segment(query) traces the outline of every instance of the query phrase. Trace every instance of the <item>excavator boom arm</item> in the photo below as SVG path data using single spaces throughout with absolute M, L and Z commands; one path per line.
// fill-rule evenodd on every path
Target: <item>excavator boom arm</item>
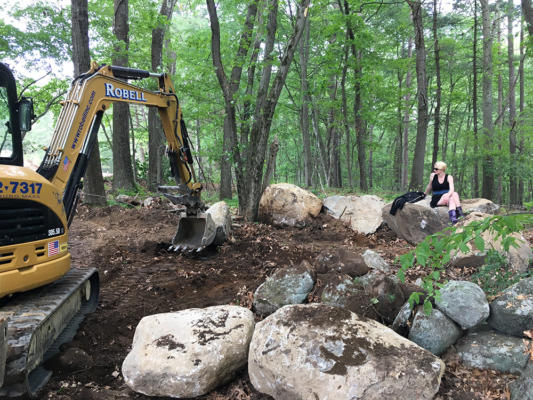
M 75 79 L 65 100 L 50 143 L 43 160 L 37 172 L 53 183 L 59 189 L 63 191 L 63 200 L 67 217 L 71 219 L 77 193 L 97 138 L 98 131 L 103 113 L 110 108 L 112 102 L 123 102 L 159 108 L 158 109 L 168 147 L 167 153 L 171 161 L 172 170 L 181 195 L 188 198 L 187 207 L 201 207 L 199 196 L 201 185 L 193 183 L 193 175 L 191 155 L 185 125 L 182 118 L 182 113 L 174 87 L 167 74 L 154 74 L 147 71 L 124 67 L 106 66 L 101 67 L 93 63 L 91 70 Z M 159 90 L 153 91 L 128 83 L 122 79 L 142 79 L 155 76 L 158 80 Z

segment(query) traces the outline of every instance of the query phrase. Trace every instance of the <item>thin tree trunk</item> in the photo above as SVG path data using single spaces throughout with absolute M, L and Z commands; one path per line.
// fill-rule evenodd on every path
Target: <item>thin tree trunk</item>
M 148 125 L 149 147 L 148 175 L 147 177 L 149 190 L 155 191 L 162 182 L 162 163 L 164 154 L 165 142 L 164 134 L 158 112 L 155 107 L 148 108 Z M 151 65 L 152 71 L 159 71 L 162 65 L 162 60 L 163 46 L 167 24 L 161 24 L 152 30 L 151 53 Z M 177 0 L 162 0 L 161 7 L 159 13 L 160 16 L 166 18 L 169 23 Z
M 440 114 L 441 102 L 441 94 L 442 90 L 441 85 L 440 60 L 440 52 L 438 39 L 437 20 L 437 0 L 433 0 L 433 25 L 434 47 L 436 77 L 437 88 L 436 89 L 436 105 L 434 115 L 434 126 L 433 143 L 432 166 L 436 162 L 438 157 L 439 141 Z
M 478 198 L 480 194 L 479 187 L 479 165 L 478 161 L 479 149 L 478 126 L 478 112 L 477 97 L 478 83 L 477 50 L 478 20 L 477 7 L 478 1 L 474 0 L 474 15 L 473 38 L 473 94 L 472 98 L 473 110 L 473 123 L 474 145 L 474 154 L 475 154 L 473 162 L 474 166 L 473 171 L 473 197 Z
M 348 185 L 351 189 L 353 186 L 352 169 L 351 146 L 351 137 L 348 120 L 347 98 L 346 91 L 346 78 L 348 67 L 348 59 L 349 47 L 345 46 L 341 83 L 342 107 L 342 116 L 343 126 L 346 137 L 346 160 L 348 179 Z
M 500 42 L 502 44 L 501 31 L 501 20 L 500 15 L 496 15 L 497 27 L 497 39 L 498 43 L 497 50 L 497 58 L 498 62 L 497 67 L 497 114 L 503 116 L 503 79 L 502 75 L 501 50 Z M 503 184 L 502 173 L 497 174 L 495 196 L 496 203 L 501 204 L 503 203 Z M 501 156 L 502 152 L 502 142 L 501 138 L 503 131 L 504 118 L 499 118 L 497 125 L 498 129 L 496 138 L 498 149 L 498 155 Z
M 482 196 L 490 200 L 494 199 L 494 169 L 493 160 L 490 151 L 493 147 L 494 137 L 494 131 L 492 115 L 493 110 L 492 87 L 493 70 L 492 51 L 492 45 L 493 41 L 491 33 L 491 21 L 488 0 L 480 0 L 482 11 L 483 41 L 483 138 L 483 150 L 483 179 Z
M 89 70 L 90 66 L 89 40 L 88 31 L 88 0 L 71 0 L 71 7 L 72 33 L 72 56 L 74 67 L 74 75 L 77 76 Z M 84 182 L 85 203 L 93 205 L 106 206 L 106 197 L 102 172 L 100 154 L 98 140 L 96 140 L 90 157 L 85 175 Z
M 113 190 L 123 189 L 127 190 L 131 190 L 135 188 L 130 150 L 129 149 L 129 106 L 127 103 L 115 102 L 113 108 Z M 128 20 L 129 16 L 128 7 L 128 0 L 114 0 L 114 12 L 113 29 L 118 43 L 114 50 L 113 64 L 120 66 L 128 66 L 129 29 Z
M 520 143 L 518 150 L 519 156 L 522 156 L 524 147 L 525 136 L 523 131 L 524 121 L 525 90 L 524 62 L 524 53 L 525 49 L 524 36 L 524 30 L 522 21 L 521 20 L 520 29 L 520 57 L 519 70 L 518 72 L 520 81 L 519 90 L 519 104 L 520 132 L 521 136 Z M 518 194 L 517 198 L 518 204 L 523 204 L 524 200 L 523 196 L 524 192 L 524 178 L 520 177 L 518 181 Z
M 311 153 L 310 134 L 309 111 L 309 89 L 307 73 L 307 67 L 309 56 L 310 19 L 306 19 L 303 36 L 300 45 L 301 86 L 302 93 L 301 94 L 302 104 L 300 112 L 301 129 L 302 135 L 304 168 L 303 166 L 304 180 L 304 184 L 307 188 L 312 186 L 312 172 Z
M 423 186 L 424 168 L 424 163 L 426 147 L 428 119 L 427 87 L 425 46 L 423 32 L 422 9 L 420 1 L 407 0 L 412 12 L 412 16 L 415 34 L 416 60 L 417 82 L 417 96 L 418 108 L 417 135 L 416 139 L 414 157 L 412 166 L 411 179 L 409 187 L 412 189 L 419 189 Z
M 411 71 L 409 66 L 406 73 L 405 85 L 406 89 L 405 100 L 405 108 L 403 122 L 403 132 L 401 144 L 402 150 L 402 168 L 401 185 L 402 191 L 406 191 L 408 188 L 408 167 L 409 163 L 408 156 L 409 152 L 408 151 L 409 125 L 410 121 L 411 99 Z M 410 36 L 408 39 L 408 58 L 411 59 L 413 50 L 413 41 Z
M 266 172 L 264 177 L 262 190 L 263 192 L 270 183 L 275 169 L 277 153 L 279 149 L 279 141 L 276 135 L 270 146 L 269 152 Z M 298 165 L 300 165 L 299 156 L 298 158 Z
M 510 163 L 509 183 L 510 201 L 511 205 L 518 205 L 518 175 L 515 157 L 516 157 L 517 144 L 516 135 L 516 110 L 515 87 L 514 48 L 513 26 L 514 18 L 513 12 L 514 8 L 513 0 L 509 0 L 508 4 L 507 17 L 508 32 L 507 33 L 509 84 L 508 94 L 509 114 L 509 141 Z
M 223 134 L 223 140 L 222 153 L 220 161 L 220 178 L 219 199 L 232 199 L 232 180 L 231 157 L 231 139 L 232 135 L 231 130 L 231 122 L 227 114 L 224 119 Z

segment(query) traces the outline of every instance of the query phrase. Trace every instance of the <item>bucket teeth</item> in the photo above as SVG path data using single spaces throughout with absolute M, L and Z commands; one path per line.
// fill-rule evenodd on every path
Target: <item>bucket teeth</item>
M 174 245 L 174 251 L 177 252 L 179 251 L 181 246 L 180 245 L 176 245 L 175 247 Z
M 196 249 L 196 252 L 199 253 L 204 249 L 204 247 L 200 247 Z
M 174 250 L 174 246 L 172 245 L 170 245 L 167 250 L 168 251 L 173 251 Z

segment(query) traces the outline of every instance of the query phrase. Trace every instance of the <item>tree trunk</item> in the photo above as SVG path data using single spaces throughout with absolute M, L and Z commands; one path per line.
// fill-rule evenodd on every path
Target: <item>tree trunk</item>
M 359 182 L 360 190 L 364 192 L 368 191 L 366 155 L 366 125 L 361 113 L 362 109 L 361 85 L 362 75 L 362 54 L 361 50 L 357 49 L 355 45 L 355 35 L 350 20 L 350 10 L 348 1 L 344 0 L 344 8 L 339 4 L 339 8 L 346 18 L 347 31 L 348 37 L 351 43 L 350 45 L 355 62 L 354 67 L 354 123 L 357 147 L 359 172 L 360 178 Z
M 403 131 L 401 143 L 402 152 L 401 163 L 401 187 L 402 191 L 406 191 L 408 188 L 408 167 L 409 163 L 408 156 L 408 149 L 409 129 L 411 105 L 411 71 L 409 67 L 407 68 L 405 82 L 405 108 L 403 120 Z M 413 42 L 411 36 L 408 39 L 408 58 L 411 59 L 413 50 Z
M 339 179 L 337 166 L 339 159 L 339 146 L 338 133 L 336 125 L 336 108 L 337 79 L 335 75 L 331 75 L 330 79 L 329 94 L 330 92 L 329 101 L 330 106 L 328 113 L 327 131 L 328 153 L 329 163 L 328 161 L 329 169 L 329 177 L 330 185 L 334 187 L 339 187 Z
M 231 164 L 231 123 L 227 114 L 224 119 L 223 138 L 223 145 L 221 158 L 220 163 L 220 179 L 219 198 L 220 200 L 232 198 L 232 180 L 231 173 L 232 175 Z
M 478 82 L 477 59 L 477 36 L 478 30 L 477 7 L 477 0 L 474 0 L 474 15 L 473 38 L 473 94 L 472 98 L 473 110 L 473 123 L 474 145 L 474 150 L 475 158 L 474 156 L 473 181 L 473 197 L 478 198 L 480 194 L 479 189 L 479 165 L 477 156 L 479 153 L 478 128 L 478 111 L 477 98 Z
M 231 146 L 233 159 L 236 164 L 235 170 L 237 181 L 237 189 L 239 200 L 239 208 L 242 214 L 244 204 L 246 203 L 246 195 L 247 187 L 244 180 L 244 164 L 239 149 L 239 142 L 237 137 L 236 110 L 234 96 L 240 85 L 240 81 L 243 65 L 250 46 L 250 39 L 253 31 L 254 23 L 257 12 L 257 2 L 252 0 L 249 5 L 243 31 L 242 31 L 236 56 L 235 61 L 230 78 L 226 76 L 222 62 L 220 46 L 220 27 L 215 5 L 213 0 L 206 0 L 210 21 L 212 35 L 211 42 L 212 59 L 216 75 L 222 90 L 225 104 L 225 109 L 228 125 L 228 130 L 231 137 Z
M 493 160 L 490 152 L 493 146 L 494 136 L 494 131 L 492 115 L 493 110 L 492 87 L 493 68 L 492 57 L 492 50 L 491 21 L 488 0 L 480 0 L 482 11 L 483 41 L 483 136 L 484 151 L 483 158 L 483 176 L 482 197 L 492 200 L 494 196 L 494 171 Z
M 300 56 L 301 78 L 301 99 L 302 103 L 300 113 L 300 119 L 302 135 L 303 151 L 304 166 L 303 170 L 304 174 L 304 185 L 308 187 L 312 186 L 312 170 L 311 155 L 310 134 L 309 111 L 309 89 L 307 73 L 307 67 L 309 56 L 309 54 L 310 19 L 306 19 L 305 23 L 303 36 L 300 45 Z
M 305 21 L 308 17 L 308 13 L 310 0 L 301 0 L 296 20 L 293 28 L 293 32 L 286 46 L 282 51 L 279 63 L 274 81 L 266 97 L 265 101 L 260 104 L 261 108 L 257 114 L 260 117 L 255 120 L 251 131 L 251 136 L 250 147 L 254 150 L 250 155 L 248 174 L 247 184 L 249 184 L 248 200 L 246 204 L 245 217 L 248 220 L 256 220 L 259 202 L 261 196 L 263 168 L 266 145 L 270 131 L 272 120 L 278 100 L 285 83 L 289 68 L 305 25 Z M 271 35 L 275 35 L 275 22 L 273 27 L 267 27 L 267 44 L 265 47 L 265 53 L 270 55 L 270 48 L 269 44 Z M 273 8 L 278 8 L 277 0 L 273 0 Z M 259 93 L 263 92 L 260 85 Z M 270 26 L 271 21 L 267 24 Z
M 411 179 L 409 187 L 414 190 L 418 190 L 423 186 L 424 170 L 424 162 L 426 147 L 428 119 L 427 86 L 425 46 L 423 32 L 422 9 L 420 1 L 407 0 L 411 9 L 415 35 L 416 59 L 417 83 L 417 96 L 418 108 L 417 135 L 416 139 L 414 157 L 412 166 Z
M 135 188 L 131 158 L 131 154 L 129 148 L 129 104 L 116 102 L 113 106 L 113 190 L 123 189 L 127 190 L 131 190 Z M 113 30 L 119 44 L 114 48 L 113 64 L 119 66 L 128 66 L 129 27 L 128 22 L 128 0 L 114 0 L 114 13 Z
M 434 125 L 433 144 L 432 165 L 437 162 L 439 145 L 439 135 L 440 119 L 441 97 L 442 88 L 441 87 L 440 58 L 440 52 L 438 39 L 437 20 L 437 0 L 433 0 L 433 26 L 434 46 L 436 81 L 437 86 L 436 91 L 436 105 L 434 113 Z
M 88 27 L 88 0 L 71 0 L 72 40 L 72 58 L 74 66 L 74 77 L 79 75 L 90 69 L 90 61 Z M 102 172 L 98 140 L 96 140 L 93 148 L 91 154 L 85 175 L 84 182 L 85 203 L 93 205 L 106 206 L 106 197 Z
M 508 33 L 507 37 L 508 53 L 509 88 L 508 91 L 509 117 L 509 141 L 510 163 L 510 181 L 509 185 L 510 199 L 510 204 L 515 205 L 519 204 L 518 197 L 518 173 L 516 163 L 517 140 L 516 137 L 516 111 L 515 88 L 514 50 L 513 23 L 514 17 L 513 13 L 514 7 L 513 0 L 509 0 L 508 4 L 507 17 Z
M 498 148 L 498 157 L 501 157 L 502 151 L 502 140 L 500 140 L 503 133 L 504 118 L 503 117 L 503 86 L 502 67 L 503 63 L 500 62 L 501 58 L 501 46 L 498 45 L 496 59 L 498 60 L 497 69 L 497 113 L 500 117 L 497 123 L 497 136 L 496 140 Z M 494 195 L 496 203 L 501 204 L 503 203 L 503 186 L 502 175 L 501 173 L 496 176 L 496 187 Z M 497 43 L 502 43 L 501 38 L 501 19 L 499 13 L 496 15 Z M 498 164 L 500 164 L 500 160 L 498 160 Z
M 344 59 L 341 82 L 342 108 L 342 115 L 343 127 L 345 132 L 346 138 L 346 160 L 348 179 L 348 185 L 351 189 L 353 186 L 352 169 L 351 146 L 351 137 L 348 120 L 347 98 L 346 91 L 346 78 L 348 67 L 348 59 L 349 47 L 345 45 Z
M 520 55 L 519 70 L 518 72 L 520 81 L 519 90 L 519 100 L 520 130 L 521 135 L 520 144 L 518 148 L 519 157 L 523 154 L 525 136 L 523 131 L 525 96 L 525 87 L 524 64 L 524 55 L 525 49 L 523 24 L 521 20 L 520 29 Z M 524 192 L 524 178 L 521 176 L 518 182 L 518 194 L 517 198 L 518 204 L 523 204 L 524 200 L 523 196 Z
M 158 112 L 156 108 L 150 107 L 148 111 L 149 156 L 148 175 L 147 177 L 149 190 L 156 191 L 158 186 L 162 184 L 162 162 L 164 154 L 165 142 L 164 134 Z M 161 24 L 152 30 L 151 53 L 151 67 L 153 71 L 159 71 L 162 65 L 163 44 L 166 31 L 166 24 Z M 175 5 L 178 0 L 162 0 L 159 14 L 170 22 Z
M 523 15 L 526 22 L 529 34 L 529 35 L 533 37 L 533 11 L 532 0 L 522 0 L 521 3 L 522 5 Z
M 262 188 L 262 193 L 270 183 L 275 169 L 276 159 L 277 153 L 279 149 L 279 141 L 276 135 L 270 146 L 266 172 L 264 178 Z

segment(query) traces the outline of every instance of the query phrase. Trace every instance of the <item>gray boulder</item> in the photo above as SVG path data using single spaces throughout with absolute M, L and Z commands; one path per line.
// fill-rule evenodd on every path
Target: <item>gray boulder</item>
M 511 400 L 516 400 L 533 399 L 533 365 L 530 361 L 526 368 L 522 372 L 521 376 L 516 380 L 510 383 L 509 387 L 511 396 Z
M 232 240 L 232 232 L 231 227 L 232 223 L 230 209 L 226 202 L 220 201 L 215 203 L 206 210 L 206 214 L 210 214 L 213 224 L 214 230 L 214 238 L 212 242 L 213 245 L 220 245 L 227 240 Z
M 361 285 L 356 284 L 352 278 L 339 276 L 336 281 L 328 282 L 325 286 L 322 292 L 321 297 L 321 303 L 328 305 L 341 307 L 345 307 L 348 305 L 350 297 L 355 294 L 361 290 Z
M 324 273 L 335 272 L 348 275 L 354 277 L 365 275 L 369 270 L 364 258 L 359 254 L 343 248 L 327 250 L 320 253 L 317 257 L 317 267 L 316 269 L 317 273 L 326 274 Z
M 307 225 L 313 218 L 317 217 L 322 208 L 322 201 L 312 193 L 295 185 L 284 183 L 279 183 L 268 186 L 261 197 L 258 211 L 258 219 L 275 226 L 291 226 L 302 227 Z
M 273 275 L 267 278 L 265 282 L 258 287 L 254 294 L 253 306 L 256 312 L 262 316 L 266 316 L 272 313 L 282 306 L 290 304 L 299 304 L 304 302 L 307 298 L 308 294 L 312 291 L 316 278 L 313 268 L 305 259 L 299 266 L 291 266 L 277 270 Z
M 476 368 L 485 369 L 494 369 L 503 372 L 518 373 L 525 367 L 528 360 L 528 354 L 524 351 L 526 348 L 522 339 L 514 337 L 506 336 L 491 330 L 482 330 L 469 333 L 458 341 L 455 346 L 459 357 L 465 365 Z
M 430 195 L 424 199 L 415 203 L 406 203 L 402 210 L 398 210 L 394 216 L 390 214 L 392 203 L 385 205 L 382 209 L 382 215 L 384 220 L 391 229 L 395 232 L 397 236 L 404 239 L 413 245 L 420 243 L 427 236 L 434 233 L 439 232 L 449 226 L 448 208 L 444 207 L 431 208 L 429 204 L 430 202 Z
M 340 196 L 338 195 L 324 198 L 324 205 L 327 209 L 328 213 L 335 218 L 345 222 L 350 228 L 356 232 L 364 234 L 369 234 L 374 233 L 383 221 L 381 210 L 384 205 L 383 200 L 378 197 L 373 195 L 355 196 Z
M 391 328 L 396 332 L 402 335 L 405 333 L 407 335 L 409 331 L 409 321 L 413 312 L 413 310 L 407 301 L 401 308 L 393 322 Z
M 389 264 L 376 252 L 372 250 L 367 249 L 362 256 L 367 266 L 371 269 L 380 271 L 387 274 L 391 272 L 391 268 Z
M 440 298 L 436 300 L 436 306 L 447 316 L 461 326 L 462 329 L 468 329 L 477 325 L 483 321 L 489 316 L 490 308 L 484 292 L 479 286 L 474 283 L 466 281 L 449 281 L 445 286 L 440 289 Z
M 422 308 L 419 308 L 416 313 L 409 334 L 408 338 L 418 345 L 436 355 L 440 355 L 458 340 L 462 335 L 461 329 L 449 318 L 440 311 L 434 308 L 429 316 L 425 314 Z
M 374 321 L 360 318 L 355 314 L 343 309 L 319 304 L 285 306 L 256 325 L 249 352 L 248 371 L 251 383 L 259 391 L 278 399 L 359 399 L 363 400 L 432 399 L 438 390 L 445 366 L 441 360 L 384 326 Z
M 511 335 L 519 337 L 523 337 L 523 331 L 533 329 L 533 277 L 527 279 L 523 279 L 514 285 L 508 288 L 498 297 L 490 303 L 490 316 L 488 320 L 489 325 L 496 330 Z
M 533 257 L 533 253 L 527 240 L 519 233 L 514 233 L 511 235 L 516 241 L 517 247 L 511 246 L 508 251 L 505 251 L 501 239 L 496 239 L 496 234 L 490 231 L 486 231 L 482 233 L 482 237 L 485 243 L 485 247 L 483 251 L 477 249 L 473 241 L 467 244 L 469 250 L 466 254 L 458 250 L 452 257 L 451 263 L 455 266 L 480 266 L 484 264 L 487 250 L 492 249 L 501 253 L 506 257 L 509 262 L 510 266 L 513 270 L 521 273 L 526 271 Z M 460 231 L 462 226 L 468 225 L 475 221 L 481 221 L 491 216 L 490 215 L 477 212 L 472 212 L 461 222 L 458 225 Z
M 245 308 L 234 306 L 216 306 L 203 309 L 189 309 L 178 312 L 152 315 L 142 318 L 135 331 L 132 349 L 123 362 L 122 373 L 126 384 L 133 390 L 149 396 L 165 396 L 179 398 L 197 397 L 209 392 L 232 379 L 238 370 L 246 364 L 248 348 L 254 329 L 254 318 L 252 312 Z
M 498 211 L 500 207 L 498 205 L 487 199 L 479 198 L 472 199 L 465 199 L 461 201 L 464 212 L 479 212 L 489 214 L 494 214 Z

